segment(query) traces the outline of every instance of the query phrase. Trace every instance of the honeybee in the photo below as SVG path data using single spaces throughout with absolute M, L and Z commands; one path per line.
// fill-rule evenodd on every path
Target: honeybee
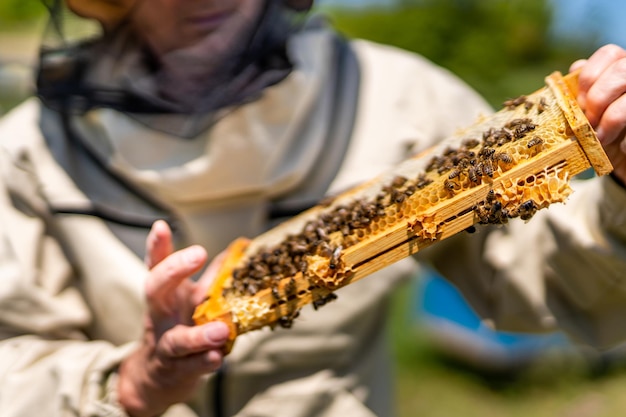
M 522 220 L 528 220 L 535 214 L 538 209 L 538 205 L 531 199 L 520 204 L 517 209 L 517 213 Z
M 332 256 L 329 263 L 329 267 L 332 269 L 336 269 L 339 265 L 340 263 L 340 259 L 342 248 L 341 244 L 333 251 Z
M 520 105 L 525 103 L 527 99 L 526 96 L 523 95 L 516 98 L 507 100 L 502 105 L 510 110 L 511 110 Z
M 438 168 L 437 171 L 438 174 L 442 174 L 452 169 L 453 169 L 453 165 L 451 163 L 447 162 L 446 163 Z
M 395 176 L 392 182 L 392 186 L 397 188 L 402 186 L 403 185 L 404 185 L 408 178 L 398 175 L 396 176 Z
M 279 318 L 278 317 L 277 323 L 283 328 L 291 328 L 293 325 L 293 321 L 299 316 L 300 310 L 298 309 L 289 315 L 283 316 Z
M 491 203 L 495 200 L 496 196 L 495 191 L 492 189 L 490 189 L 487 194 L 485 200 L 487 203 Z
M 298 271 L 294 264 L 291 262 L 289 262 L 285 267 L 284 272 L 283 270 L 283 275 L 287 276 L 291 276 L 295 275 Z
M 248 274 L 245 271 L 244 273 L 244 268 L 238 268 L 232 271 L 234 272 L 232 273 L 233 277 L 234 280 L 238 280 L 243 279 L 244 276 Z
M 514 136 L 514 132 L 508 128 L 506 127 L 502 127 L 499 132 L 500 132 L 500 136 L 508 140 L 508 141 L 512 140 Z
M 463 139 L 462 146 L 466 148 L 466 149 L 470 149 L 475 147 L 479 145 L 480 142 L 477 139 L 473 138 L 469 138 L 464 140 Z
M 444 186 L 448 191 L 453 192 L 456 188 L 456 187 L 455 183 L 447 179 L 444 182 Z
M 505 127 L 512 130 L 515 138 L 519 139 L 523 137 L 530 131 L 535 129 L 537 125 L 533 124 L 531 119 L 527 118 L 522 118 L 520 119 L 516 119 L 512 120 L 505 125 Z
M 529 148 L 529 149 L 543 144 L 544 143 L 543 139 L 537 136 L 536 136 L 529 140 L 526 147 Z
M 502 146 L 509 142 L 513 139 L 514 135 L 509 129 L 503 128 L 498 131 L 497 140 L 495 144 L 498 146 Z
M 508 154 L 504 152 L 500 152 L 496 154 L 495 153 L 494 158 L 506 164 L 510 164 L 514 162 L 513 161 L 512 157 Z
M 371 223 L 371 219 L 366 215 L 364 215 L 358 219 L 354 222 L 353 223 L 353 227 L 356 228 L 361 228 L 365 227 Z
M 289 281 L 285 287 L 285 293 L 288 294 L 292 294 L 296 289 L 296 283 L 295 278 L 291 277 Z
M 508 210 L 504 209 L 501 202 L 495 201 L 492 205 L 489 211 L 489 222 L 493 224 L 504 224 L 508 222 Z
M 428 172 L 439 169 L 443 164 L 446 160 L 442 157 L 438 156 L 434 156 L 430 161 L 426 168 L 427 173 Z
M 292 318 L 288 316 L 285 316 L 278 318 L 277 323 L 283 328 L 288 329 L 292 327 L 293 325 L 293 318 Z
M 530 131 L 535 129 L 536 125 L 535 125 L 531 123 L 527 124 L 523 124 L 519 126 L 514 130 L 515 136 L 515 137 L 520 138 Z
M 327 241 L 328 240 L 328 236 L 326 232 L 323 228 L 319 227 L 317 227 L 316 231 L 319 238 L 319 239 L 323 241 Z
M 268 275 L 269 276 L 264 276 L 261 280 L 262 285 L 266 288 L 271 286 L 273 281 L 272 277 Z
M 451 157 L 451 161 L 453 166 L 452 170 L 455 167 L 463 167 L 467 158 L 466 157 L 466 153 L 464 152 L 459 152 Z
M 461 170 L 459 169 L 455 169 L 449 174 L 448 178 L 450 179 L 453 179 L 459 177 L 461 173 Z
M 410 196 L 414 194 L 417 188 L 415 185 L 409 185 L 404 192 L 406 194 L 404 195 Z
M 488 210 L 482 205 L 474 205 L 473 208 L 472 208 L 480 224 L 488 224 L 489 222 Z
M 269 274 L 270 270 L 267 264 L 265 263 L 256 263 L 253 265 L 253 269 L 254 270 L 250 271 L 250 275 L 256 278 L 260 278 L 268 274 Z
M 514 129 L 519 126 L 532 124 L 532 120 L 529 118 L 518 118 L 516 119 L 510 120 L 509 122 L 505 124 L 505 127 L 509 129 Z
M 543 98 L 542 96 L 537 105 L 537 113 L 539 114 L 543 113 L 546 109 L 547 108 L 547 104 L 544 97 Z
M 534 103 L 528 100 L 526 100 L 526 102 L 524 104 L 525 110 L 528 111 L 533 107 Z
M 417 179 L 415 184 L 418 189 L 424 188 L 425 187 L 434 181 L 426 176 L 425 174 L 420 174 Z
M 486 159 L 491 158 L 492 158 L 495 152 L 495 149 L 488 147 L 483 147 L 479 152 L 479 156 L 480 156 Z
M 468 174 L 470 181 L 474 183 L 478 183 L 479 179 L 478 172 L 477 174 L 477 169 L 474 167 L 472 166 L 468 168 Z
M 483 132 L 483 142 L 484 146 L 491 146 L 495 143 L 496 139 L 495 140 L 496 134 L 496 129 L 492 127 L 487 130 Z
M 454 148 L 448 146 L 443 152 L 444 157 L 445 156 L 448 156 L 452 155 L 457 152 L 456 151 Z
M 258 287 L 256 283 L 254 282 L 248 282 L 246 289 L 249 294 L 253 296 L 258 292 Z
M 482 162 L 482 167 L 484 174 L 490 177 L 493 177 L 494 172 L 493 167 L 491 160 L 487 159 L 486 160 Z
M 477 176 L 480 177 L 482 177 L 484 172 L 483 171 L 483 167 L 482 163 L 478 163 L 475 167 L 475 171 Z
M 271 289 L 272 296 L 277 300 L 279 300 L 281 299 L 280 294 L 276 286 L 272 286 Z
M 329 302 L 333 301 L 333 300 L 337 299 L 337 295 L 333 293 L 330 293 L 325 296 L 323 296 L 315 300 L 314 300 L 312 304 L 314 309 L 316 310 L 320 307 L 323 306 Z
M 333 250 L 328 243 L 324 242 L 319 246 L 318 251 L 319 255 L 327 258 L 332 256 L 333 252 Z
M 300 241 L 293 241 L 289 242 L 289 250 L 293 253 L 305 253 L 308 249 L 307 245 Z

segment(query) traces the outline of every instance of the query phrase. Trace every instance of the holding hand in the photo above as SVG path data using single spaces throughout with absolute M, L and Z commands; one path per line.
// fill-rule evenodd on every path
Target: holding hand
M 194 308 L 202 301 L 219 262 L 213 262 L 196 283 L 189 277 L 201 269 L 207 259 L 206 251 L 199 246 L 191 246 L 176 252 L 173 251 L 172 236 L 169 226 L 163 221 L 156 221 L 148 235 L 145 261 L 150 273 L 145 285 L 148 310 L 145 319 L 144 337 L 139 348 L 120 365 L 118 391 L 119 402 L 132 417 L 154 416 L 163 412 L 171 405 L 188 400 L 194 394 L 194 390 L 203 375 L 216 370 L 221 366 L 224 347 L 228 337 L 229 329 L 224 323 L 214 322 L 194 327 L 191 319 Z
M 589 59 L 576 61 L 571 67 L 571 71 L 580 69 L 578 100 L 587 117 L 594 128 L 604 148 L 614 167 L 613 176 L 623 184 L 626 184 L 626 50 L 614 45 L 606 45 L 595 52 Z

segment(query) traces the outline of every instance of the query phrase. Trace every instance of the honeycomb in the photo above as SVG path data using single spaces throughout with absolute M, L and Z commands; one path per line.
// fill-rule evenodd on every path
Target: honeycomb
M 456 133 L 436 147 L 405 161 L 391 171 L 297 216 L 251 241 L 237 260 L 217 295 L 214 291 L 205 304 L 196 309 L 195 319 L 200 324 L 229 311 L 235 335 L 267 325 L 290 327 L 302 306 L 311 302 L 316 309 L 337 298 L 333 291 L 422 248 L 463 230 L 473 232 L 476 224 L 504 224 L 515 217 L 527 222 L 539 210 L 566 199 L 571 193 L 569 179 L 592 164 L 577 140 L 580 129 L 573 130 L 570 114 L 564 107 L 575 105 L 564 100 L 569 96 L 552 88 L 544 88 L 534 93 L 506 101 L 501 110 Z

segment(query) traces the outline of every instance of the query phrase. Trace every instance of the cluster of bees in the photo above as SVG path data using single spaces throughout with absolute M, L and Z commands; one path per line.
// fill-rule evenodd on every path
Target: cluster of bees
M 479 204 L 473 206 L 472 208 L 477 217 L 480 224 L 506 224 L 510 218 L 520 217 L 523 220 L 528 220 L 535 214 L 539 207 L 535 201 L 531 199 L 525 201 L 511 209 L 505 208 L 501 202 L 496 197 L 495 193 L 492 188 L 488 193 L 484 201 Z M 472 232 L 474 229 L 470 229 Z
M 271 288 L 276 298 L 280 298 L 279 291 L 276 286 L 282 279 L 295 276 L 299 271 L 306 276 L 308 267 L 306 256 L 317 255 L 329 259 L 329 267 L 338 271 L 342 267 L 340 257 L 343 249 L 351 246 L 349 236 L 363 239 L 370 224 L 380 218 L 386 216 L 386 208 L 395 204 L 401 204 L 418 190 L 430 184 L 432 180 L 421 174 L 414 182 L 403 176 L 395 176 L 389 184 L 382 187 L 381 191 L 371 202 L 364 199 L 356 200 L 346 205 L 340 205 L 307 222 L 300 233 L 288 235 L 281 243 L 271 248 L 263 248 L 247 260 L 244 264 L 233 271 L 232 287 L 224 290 L 225 297 L 230 293 L 254 295 L 260 290 Z M 284 291 L 288 297 L 295 288 L 295 285 L 287 285 Z
M 502 127 L 498 129 L 492 127 L 483 132 L 481 140 L 470 138 L 464 140 L 458 149 L 447 148 L 442 155 L 433 157 L 426 168 L 426 172 L 435 172 L 439 175 L 448 175 L 442 185 L 452 195 L 465 186 L 472 186 L 480 184 L 485 177 L 492 178 L 499 166 L 503 171 L 515 163 L 513 156 L 506 152 L 500 151 L 499 148 L 511 142 L 517 141 L 530 135 L 537 127 L 529 117 L 511 119 Z M 525 220 L 530 219 L 538 209 L 538 205 L 532 200 L 525 201 L 513 208 L 505 208 L 501 202 L 497 199 L 494 191 L 490 190 L 485 200 L 473 206 L 473 210 L 480 224 L 506 224 L 509 218 L 519 217 Z M 547 103 L 543 97 L 535 103 L 531 101 L 524 95 L 504 102 L 504 107 L 509 110 L 513 110 L 523 105 L 527 113 L 535 106 L 538 114 L 543 113 L 547 108 Z M 538 151 L 545 142 L 540 136 L 532 136 L 526 143 L 526 148 L 532 152 Z M 470 231 L 476 230 L 472 227 Z
M 317 218 L 307 222 L 301 233 L 289 235 L 277 246 L 270 248 L 263 248 L 247 260 L 245 264 L 233 271 L 232 287 L 224 289 L 224 297 L 231 293 L 253 295 L 264 289 L 270 288 L 273 296 L 277 302 L 290 300 L 296 296 L 296 285 L 294 276 L 300 273 L 306 278 L 308 270 L 307 256 L 318 255 L 329 260 L 329 269 L 338 271 L 343 267 L 340 256 L 343 249 L 348 246 L 343 238 L 352 235 L 360 237 L 365 236 L 365 230 L 371 222 L 385 215 L 383 200 L 398 201 L 403 198 L 397 192 L 391 197 L 383 192 L 375 202 L 359 200 L 347 205 L 342 205 L 322 214 Z M 314 294 L 323 294 L 313 300 L 312 305 L 316 309 L 337 298 L 333 292 L 318 292 Z M 297 317 L 299 311 L 294 311 L 278 320 L 278 325 L 286 328 L 291 327 L 293 319 Z M 279 281 L 290 277 L 288 284 L 279 289 Z
M 270 248 L 263 248 L 234 271 L 231 287 L 224 289 L 223 295 L 254 295 L 260 291 L 269 288 L 277 303 L 284 304 L 298 295 L 294 276 L 301 274 L 307 279 L 308 269 L 307 257 L 318 255 L 328 260 L 330 270 L 340 271 L 342 267 L 341 252 L 366 235 L 368 227 L 378 219 L 385 217 L 390 206 L 401 205 L 417 191 L 433 183 L 434 174 L 445 176 L 444 187 L 451 194 L 467 185 L 472 186 L 480 184 L 486 176 L 491 178 L 499 167 L 504 170 L 515 163 L 513 157 L 499 148 L 506 144 L 527 137 L 537 126 L 528 118 L 518 118 L 510 121 L 500 128 L 491 128 L 483 132 L 481 140 L 471 138 L 464 140 L 458 149 L 447 148 L 442 155 L 433 157 L 427 165 L 424 171 L 412 179 L 396 175 L 370 202 L 363 199 L 329 209 L 316 218 L 308 221 L 300 233 L 287 236 L 280 244 Z M 514 209 L 505 209 L 492 189 L 483 201 L 472 208 L 480 223 L 502 224 L 512 217 L 530 218 L 539 207 L 531 200 L 522 203 Z M 317 309 L 337 297 L 326 287 L 313 301 L 313 307 Z M 505 102 L 505 107 L 511 109 L 524 105 L 528 111 L 533 105 L 525 96 Z M 292 311 L 279 319 L 277 324 L 283 327 L 291 327 L 293 319 L 298 316 L 298 311 Z M 538 136 L 527 141 L 528 149 L 538 147 L 544 142 Z M 543 112 L 547 106 L 542 98 L 537 104 L 537 112 Z M 288 284 L 280 287 L 279 282 L 290 277 Z
M 277 245 L 271 248 L 263 248 L 246 260 L 244 264 L 233 271 L 231 287 L 223 289 L 223 297 L 233 294 L 254 296 L 259 291 L 270 288 L 272 295 L 279 304 L 297 297 L 295 276 L 300 273 L 307 278 L 308 269 L 307 256 L 318 255 L 329 260 L 329 269 L 337 271 L 342 270 L 341 252 L 366 234 L 367 228 L 375 221 L 387 215 L 386 208 L 392 205 L 401 204 L 419 189 L 433 182 L 422 173 L 414 182 L 402 176 L 395 176 L 389 184 L 384 186 L 372 202 L 361 198 L 346 205 L 340 205 L 307 222 L 300 233 L 289 235 Z M 313 300 L 312 305 L 316 309 L 337 298 L 333 292 L 320 291 L 318 296 Z M 293 311 L 279 319 L 277 324 L 286 328 L 291 327 L 293 319 L 297 317 L 299 311 Z M 280 288 L 279 283 L 285 278 L 290 278 L 288 284 Z
M 433 157 L 426 168 L 426 172 L 436 172 L 440 175 L 448 173 L 447 179 L 444 183 L 444 187 L 452 193 L 462 187 L 461 181 L 465 179 L 469 180 L 470 186 L 481 184 L 483 177 L 492 178 L 499 165 L 504 170 L 515 162 L 510 154 L 496 149 L 508 143 L 525 137 L 537 127 L 529 118 L 519 118 L 509 121 L 501 129 L 491 128 L 483 132 L 482 141 L 472 138 L 464 140 L 459 149 L 447 148 L 442 155 Z M 534 148 L 540 146 L 544 141 L 538 137 L 534 137 L 527 142 L 527 148 Z

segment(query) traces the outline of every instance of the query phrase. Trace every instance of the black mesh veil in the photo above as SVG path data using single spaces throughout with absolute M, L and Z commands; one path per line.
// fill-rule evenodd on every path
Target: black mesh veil
M 70 11 L 63 0 L 42 0 L 50 12 L 49 23 L 42 42 L 37 80 L 38 95 L 47 106 L 62 112 L 81 114 L 96 108 L 112 108 L 125 113 L 152 128 L 182 137 L 193 137 L 238 105 L 257 98 L 263 89 L 284 79 L 293 70 L 286 49 L 287 40 L 295 31 L 300 30 L 306 11 L 297 11 L 284 5 L 283 0 L 244 0 L 240 4 L 256 2 L 257 9 L 251 18 L 236 16 L 239 30 L 207 30 L 206 35 L 198 36 L 191 42 L 159 51 L 161 43 L 151 42 L 143 30 L 141 19 L 146 7 L 157 7 L 158 2 L 147 0 L 136 0 L 127 15 L 112 26 L 78 16 Z M 169 32 L 166 23 L 160 34 L 166 33 L 166 40 L 178 40 L 176 31 Z M 226 4 L 223 0 L 205 0 L 211 2 Z

